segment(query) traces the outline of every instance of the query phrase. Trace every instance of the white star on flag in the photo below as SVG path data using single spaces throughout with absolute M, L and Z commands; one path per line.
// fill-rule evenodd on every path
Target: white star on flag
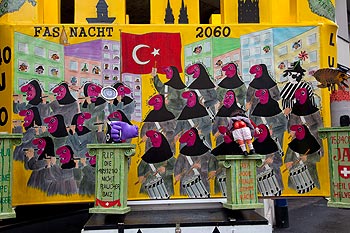
M 150 54 L 153 54 L 153 56 L 160 55 L 159 53 L 160 49 L 158 49 L 154 48 L 153 52 Z

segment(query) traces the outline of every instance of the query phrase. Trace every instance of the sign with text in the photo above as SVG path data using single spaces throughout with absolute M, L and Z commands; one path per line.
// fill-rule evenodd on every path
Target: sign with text
M 89 210 L 90 213 L 98 213 L 121 214 L 129 212 L 130 208 L 126 206 L 127 200 L 128 157 L 133 155 L 135 151 L 134 152 L 135 145 L 124 143 L 119 144 L 89 144 L 88 146 L 90 154 L 96 156 L 96 179 L 95 202 L 95 207 Z
M 19 142 L 22 135 L 17 134 L 17 135 L 4 134 L 0 134 L 0 219 L 10 218 L 14 218 L 16 215 L 12 206 L 12 176 L 13 172 L 12 165 L 12 161 L 13 147 L 14 143 Z
M 250 155 L 246 157 L 237 155 L 221 155 L 217 157 L 220 163 L 226 170 L 227 199 L 227 203 L 223 205 L 225 208 L 232 209 L 248 209 L 259 208 L 263 205 L 258 202 L 257 177 L 256 167 L 262 160 L 264 156 L 255 154 L 257 155 Z
M 335 207 L 350 208 L 350 143 L 350 129 L 347 127 L 333 127 L 331 128 L 320 128 L 319 130 L 321 137 L 327 138 L 329 155 L 330 173 L 330 183 L 331 197 L 328 206 Z

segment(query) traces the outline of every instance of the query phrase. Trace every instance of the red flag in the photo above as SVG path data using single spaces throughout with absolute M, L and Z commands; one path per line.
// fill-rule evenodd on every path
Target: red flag
M 152 72 L 152 67 L 158 68 L 157 73 L 165 73 L 159 68 L 166 66 L 175 66 L 179 72 L 182 72 L 181 59 L 181 40 L 180 33 L 159 33 L 155 32 L 140 35 L 127 33 L 121 33 L 122 61 L 122 72 L 125 73 L 144 74 L 148 74 Z
M 350 178 L 350 166 L 340 165 L 338 165 L 338 172 L 340 176 L 341 177 L 345 179 L 346 179 Z

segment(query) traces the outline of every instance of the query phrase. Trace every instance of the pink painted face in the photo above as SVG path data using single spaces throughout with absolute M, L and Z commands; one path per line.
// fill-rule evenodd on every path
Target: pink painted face
M 116 112 L 112 112 L 109 116 L 108 114 L 108 119 L 119 119 L 117 120 L 122 121 L 122 116 L 120 112 L 118 111 L 114 111 Z
M 26 94 L 26 100 L 29 101 L 34 99 L 37 93 L 36 94 L 36 90 L 35 87 L 31 84 L 27 84 L 21 87 L 21 92 L 27 93 Z
M 172 78 L 174 73 L 170 66 L 166 66 L 168 67 L 163 67 L 162 69 L 165 74 L 166 74 L 166 78 L 169 79 L 171 79 Z
M 269 100 L 269 94 L 267 89 L 260 89 L 256 91 L 255 94 L 256 97 L 259 98 L 259 102 L 262 104 L 267 104 Z
M 227 91 L 224 98 L 223 103 L 226 108 L 229 108 L 234 104 L 235 100 L 235 95 L 233 91 L 229 90 L 230 91 Z
M 259 65 L 255 65 L 251 67 L 249 72 L 251 73 L 249 74 L 254 74 L 255 76 L 255 78 L 259 78 L 262 77 L 263 73 L 263 70 L 261 66 Z
M 117 89 L 118 95 L 123 97 L 127 94 L 130 94 L 131 92 L 131 90 L 127 87 L 123 85 L 120 85 Z
M 297 140 L 301 140 L 305 138 L 306 133 L 305 129 L 303 125 L 292 125 L 290 128 L 291 131 L 295 132 L 295 137 Z
M 231 78 L 235 76 L 237 72 L 236 66 L 234 64 L 230 63 L 228 64 L 223 66 L 222 68 L 223 72 L 224 70 L 225 72 L 226 77 Z
M 37 146 L 38 150 L 37 152 L 40 156 L 42 154 L 45 149 L 46 145 L 46 140 L 42 138 L 35 138 L 32 142 L 33 144 Z
M 60 158 L 60 160 L 61 164 L 65 164 L 69 163 L 70 159 L 71 161 L 72 156 L 71 152 L 67 146 L 63 146 L 59 147 L 56 151 L 56 153 Z
M 79 115 L 77 118 L 77 125 L 76 125 L 78 130 L 81 131 L 83 130 L 83 127 L 85 120 L 91 119 L 91 113 L 87 112 L 84 112 L 80 114 Z
M 59 87 L 54 88 L 52 92 L 55 94 L 56 94 L 56 99 L 59 100 L 63 99 L 66 95 L 67 93 L 67 89 L 62 85 L 57 86 Z
M 95 102 L 97 98 L 100 94 L 102 89 L 101 87 L 95 84 L 91 83 L 91 85 L 90 83 L 87 89 L 87 95 L 91 97 L 91 101 L 94 102 Z
M 258 142 L 262 143 L 267 137 L 269 132 L 269 131 L 266 125 L 264 124 L 259 124 L 257 127 L 259 132 L 254 132 L 254 137 L 257 138 Z
M 185 99 L 187 99 L 187 106 L 191 108 L 195 106 L 197 102 L 196 95 L 193 91 L 186 91 L 182 93 L 182 97 Z
M 25 128 L 29 127 L 34 120 L 35 115 L 34 114 L 33 110 L 29 109 L 27 110 L 21 110 L 19 113 L 19 115 L 24 117 L 24 121 L 23 125 Z
M 198 64 L 194 64 L 192 65 L 188 67 L 187 66 L 186 73 L 186 74 L 190 75 L 194 75 L 191 77 L 196 78 L 198 78 L 200 75 L 200 68 Z
M 162 142 L 162 137 L 160 133 L 156 131 L 152 130 L 150 130 L 146 132 L 146 136 L 150 138 L 151 142 L 153 147 L 159 148 L 161 146 Z
M 156 95 L 151 98 L 148 102 L 149 105 L 154 107 L 154 110 L 160 110 L 162 108 L 163 104 L 163 99 L 161 95 L 159 94 L 160 95 Z
M 300 88 L 296 90 L 295 93 L 295 97 L 297 101 L 301 104 L 303 104 L 307 101 L 308 95 L 307 89 L 305 88 Z
M 57 117 L 53 116 L 49 116 L 51 117 L 48 117 L 44 119 L 44 123 L 46 123 L 48 128 L 48 132 L 51 133 L 53 133 L 57 131 L 59 122 L 58 121 Z
M 179 140 L 180 143 L 186 143 L 188 147 L 189 146 L 193 146 L 195 144 L 196 138 L 196 134 L 194 130 L 195 129 L 191 129 L 187 131 L 182 135 L 181 136 Z

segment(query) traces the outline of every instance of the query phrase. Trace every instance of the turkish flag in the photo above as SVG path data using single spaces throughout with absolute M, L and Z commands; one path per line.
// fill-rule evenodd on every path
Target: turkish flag
M 151 73 L 153 67 L 158 68 L 157 72 L 164 74 L 164 73 L 161 67 L 170 66 L 175 66 L 179 72 L 182 72 L 181 59 L 181 38 L 180 33 L 161 33 L 156 32 L 139 35 L 137 34 L 123 33 L 121 35 L 122 65 L 122 73 L 147 74 Z
M 341 177 L 345 179 L 349 179 L 350 177 L 350 166 L 340 165 L 338 165 L 338 172 L 340 176 Z

